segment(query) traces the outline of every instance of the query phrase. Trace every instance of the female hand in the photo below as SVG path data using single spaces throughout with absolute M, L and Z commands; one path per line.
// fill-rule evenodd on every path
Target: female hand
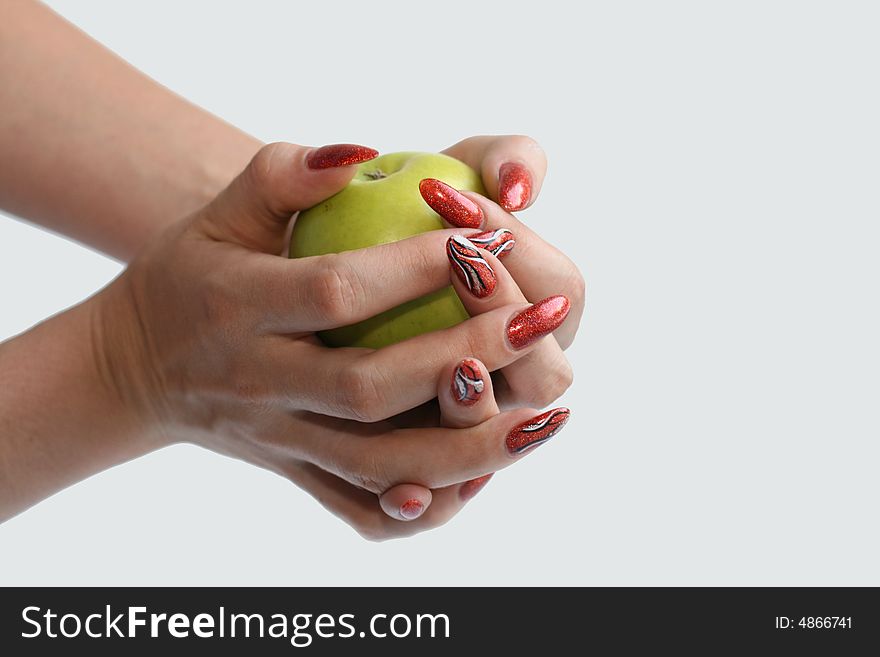
M 420 190 L 425 200 L 450 226 L 475 229 L 466 235 L 482 248 L 492 248 L 496 256 L 504 258 L 504 266 L 516 283 L 505 282 L 482 296 L 461 293 L 465 286 L 457 285 L 464 303 L 472 315 L 511 302 L 536 302 L 554 294 L 562 294 L 570 300 L 571 308 L 566 319 L 554 333 L 555 341 L 547 340 L 529 354 L 501 370 L 503 378 L 497 377 L 496 395 L 503 408 L 526 404 L 542 407 L 550 404 L 568 388 L 572 379 L 572 371 L 562 352 L 573 340 L 584 308 L 585 292 L 584 280 L 573 262 L 509 213 L 528 207 L 538 195 L 546 169 L 546 158 L 535 140 L 520 136 L 495 137 L 485 136 L 469 138 L 447 149 L 445 153 L 463 161 L 481 172 L 487 192 L 498 204 L 478 194 L 455 190 L 441 181 L 430 179 L 422 181 Z M 498 269 L 497 260 L 489 260 L 491 269 Z
M 465 235 L 474 243 L 457 245 L 448 250 L 452 263 L 453 285 L 469 313 L 474 316 L 505 304 L 546 299 L 557 286 L 572 303 L 567 318 L 554 334 L 555 340 L 545 340 L 527 355 L 495 373 L 498 400 L 507 408 L 525 405 L 544 407 L 556 400 L 572 383 L 572 370 L 562 351 L 572 343 L 584 306 L 585 284 L 576 266 L 562 253 L 547 243 L 508 212 L 524 209 L 532 204 L 540 191 L 547 164 L 543 151 L 534 140 L 523 136 L 482 136 L 468 138 L 443 151 L 479 171 L 488 194 L 501 205 L 472 192 L 459 192 L 439 180 L 427 179 L 419 185 L 423 198 L 450 226 L 477 229 Z M 383 494 L 382 505 L 391 518 L 401 518 L 397 507 L 407 498 L 421 500 L 426 506 L 432 499 L 432 491 L 412 485 L 402 485 Z M 471 288 L 468 274 L 468 250 L 476 260 L 479 271 L 470 273 L 488 278 L 488 283 Z M 492 253 L 476 252 L 475 245 Z M 465 255 L 462 268 L 455 262 Z M 497 260 L 505 257 L 506 269 Z
M 102 369 L 120 395 L 145 421 L 161 428 L 167 440 L 188 440 L 275 470 L 311 489 L 328 505 L 334 506 L 332 491 L 344 484 L 366 490 L 374 496 L 404 482 L 437 489 L 486 475 L 508 465 L 525 452 L 507 433 L 537 413 L 529 408 L 498 415 L 473 428 L 397 428 L 383 420 L 434 398 L 438 376 L 463 354 L 473 354 L 490 370 L 503 368 L 536 348 L 565 318 L 567 303 L 538 318 L 526 339 L 513 338 L 522 317 L 536 314 L 524 301 L 501 304 L 453 328 L 414 338 L 378 351 L 324 348 L 312 332 L 352 323 L 448 284 L 450 268 L 443 248 L 448 236 L 465 231 L 438 231 L 388 245 L 341 254 L 291 260 L 279 257 L 291 213 L 312 205 L 343 187 L 354 173 L 350 164 L 375 154 L 361 147 L 330 147 L 313 151 L 285 143 L 264 147 L 249 166 L 215 201 L 150 244 L 118 281 L 100 295 L 97 344 L 102 344 Z M 444 503 L 415 527 L 425 527 L 447 518 L 451 507 Z M 358 530 L 375 537 L 375 526 L 360 523 Z M 555 433 L 565 418 L 561 415 L 544 433 Z

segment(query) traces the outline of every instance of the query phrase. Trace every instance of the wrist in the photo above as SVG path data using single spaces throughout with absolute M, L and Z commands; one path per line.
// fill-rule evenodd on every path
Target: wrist
M 132 388 L 119 383 L 119 355 L 108 346 L 119 338 L 109 339 L 101 328 L 103 293 L 42 323 L 18 337 L 0 345 L 0 523 L 57 491 L 105 469 L 143 455 L 168 444 L 157 425 L 144 410 Z
M 161 401 L 162 383 L 149 358 L 149 337 L 142 326 L 129 271 L 125 273 L 107 288 L 84 304 L 83 308 L 87 315 L 91 367 L 94 373 L 96 391 L 105 401 L 107 408 L 118 414 L 119 420 L 126 428 L 126 434 L 133 437 L 147 452 L 173 443 L 167 432 L 167 414 Z

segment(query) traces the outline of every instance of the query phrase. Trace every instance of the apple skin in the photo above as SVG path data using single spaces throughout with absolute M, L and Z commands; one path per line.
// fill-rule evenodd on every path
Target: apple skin
M 401 152 L 384 155 L 359 165 L 355 176 L 345 189 L 319 204 L 300 213 L 295 222 L 291 238 L 290 257 L 295 258 L 335 253 L 393 242 L 425 232 L 444 228 L 441 218 L 422 200 L 418 183 L 425 178 L 436 178 L 456 188 L 485 194 L 480 175 L 464 163 L 443 154 L 412 152 Z M 468 315 L 452 287 L 449 286 L 352 325 L 319 332 L 322 342 L 333 347 L 364 347 L 377 349 L 425 333 L 450 327 L 467 319 Z

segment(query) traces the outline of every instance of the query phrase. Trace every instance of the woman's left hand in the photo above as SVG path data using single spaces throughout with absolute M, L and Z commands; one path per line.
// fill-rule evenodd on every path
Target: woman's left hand
M 513 278 L 525 301 L 533 303 L 552 295 L 563 294 L 569 299 L 571 307 L 566 320 L 554 333 L 558 346 L 554 349 L 550 342 L 502 370 L 503 377 L 496 377 L 496 396 L 502 409 L 525 405 L 541 407 L 551 404 L 571 385 L 572 369 L 560 351 L 572 343 L 584 310 L 585 298 L 585 282 L 575 264 L 559 250 L 548 243 L 511 213 L 529 207 L 539 194 L 547 167 L 547 161 L 542 149 L 533 139 L 523 136 L 476 136 L 464 140 L 442 152 L 464 162 L 480 172 L 489 198 L 470 192 L 460 192 L 439 181 L 426 180 L 420 186 L 423 198 L 450 226 L 474 228 L 515 242 L 515 247 L 495 252 L 503 258 L 503 267 Z M 486 299 L 468 300 L 461 294 L 472 315 L 489 306 Z M 509 236 L 498 232 L 503 230 L 511 231 Z M 506 292 L 512 293 L 508 284 Z
M 500 370 L 494 378 L 494 391 L 489 388 L 493 380 L 485 377 L 488 394 L 472 407 L 462 406 L 449 398 L 448 386 L 441 385 L 438 396 L 442 421 L 446 426 L 473 427 L 499 411 L 495 401 L 505 409 L 523 405 L 541 408 L 554 402 L 572 383 L 572 370 L 562 351 L 572 343 L 584 308 L 586 284 L 573 262 L 510 213 L 530 207 L 539 194 L 547 166 L 546 157 L 537 142 L 526 136 L 477 136 L 462 141 L 442 152 L 464 162 L 480 172 L 489 198 L 451 188 L 440 181 L 427 180 L 419 187 L 424 199 L 451 227 L 469 227 L 488 234 L 480 246 L 493 254 L 480 253 L 494 280 L 489 293 L 479 296 L 472 294 L 464 281 L 451 274 L 453 285 L 469 313 L 474 316 L 508 303 L 533 302 L 561 293 L 570 299 L 571 308 L 565 322 L 554 332 L 555 340 L 545 340 L 534 351 Z M 382 508 L 392 519 L 407 520 L 400 515 L 401 504 L 417 499 L 424 510 L 436 500 L 443 500 L 443 510 L 435 509 L 429 517 L 451 517 L 453 508 L 458 510 L 448 490 L 436 491 L 410 484 L 401 484 L 387 491 L 380 499 Z M 460 494 L 469 500 L 492 476 L 488 476 L 460 485 Z M 496 248 L 487 250 L 485 241 L 497 236 Z

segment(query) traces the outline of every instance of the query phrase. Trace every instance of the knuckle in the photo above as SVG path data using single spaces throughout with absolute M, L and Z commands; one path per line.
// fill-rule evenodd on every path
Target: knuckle
M 353 470 L 356 485 L 364 489 L 374 493 L 379 494 L 391 487 L 387 473 L 387 466 L 379 457 L 374 450 L 362 450 L 360 456 Z
M 226 359 L 221 368 L 223 380 L 230 382 L 222 388 L 217 390 L 218 394 L 242 408 L 255 415 L 262 415 L 268 413 L 273 407 L 277 399 L 276 392 L 272 387 L 255 369 L 251 355 L 243 352 L 237 352 Z M 256 438 L 262 431 L 259 427 L 255 427 L 253 433 Z
M 311 293 L 317 310 L 323 320 L 327 321 L 334 325 L 343 325 L 349 322 L 351 317 L 355 315 L 361 303 L 362 293 L 357 277 L 348 267 L 344 265 L 338 256 L 327 257 L 314 274 Z
M 241 305 L 230 295 L 229 286 L 222 273 L 217 272 L 205 275 L 202 282 L 201 299 L 204 319 L 210 325 L 226 330 L 235 325 L 241 311 Z
M 466 149 L 475 148 L 490 141 L 493 137 L 485 135 L 475 135 L 460 140 L 453 145 L 449 150 L 456 148 Z
M 586 284 L 585 280 L 578 269 L 574 268 L 570 276 L 570 279 L 567 286 L 570 290 L 570 301 L 577 306 L 581 306 L 585 303 L 586 295 Z
M 525 403 L 540 408 L 548 406 L 554 402 L 566 392 L 573 382 L 573 371 L 570 365 L 566 360 L 562 359 L 559 364 L 555 366 L 541 378 L 539 383 L 523 395 Z
M 438 262 L 442 263 L 442 271 L 445 272 L 448 265 L 445 257 L 438 258 L 435 250 L 428 248 L 415 248 L 417 249 L 406 248 L 401 246 L 397 251 L 393 257 L 401 263 L 413 276 L 420 275 L 431 275 L 432 272 L 438 271 Z
M 551 377 L 550 388 L 552 391 L 554 400 L 562 396 L 571 386 L 573 382 L 573 370 L 568 361 L 563 359 L 555 370 Z
M 272 143 L 264 146 L 255 154 L 245 172 L 249 183 L 251 183 L 256 190 L 271 188 L 278 169 L 277 165 L 283 153 L 289 148 L 289 144 L 277 143 Z
M 498 335 L 504 335 L 500 331 L 494 336 L 489 327 L 467 320 L 460 325 L 461 340 L 450 340 L 449 359 L 461 358 L 456 354 L 475 354 L 483 360 L 487 360 L 487 345 L 504 344 L 499 340 Z
M 371 367 L 360 364 L 354 364 L 345 369 L 340 373 L 337 385 L 344 411 L 347 411 L 352 418 L 361 422 L 374 422 L 385 418 L 381 410 L 385 407 L 385 400 L 375 379 Z
M 539 158 L 542 162 L 546 163 L 547 159 L 545 152 L 538 142 L 534 139 L 526 135 L 514 135 L 510 137 L 513 144 L 521 150 Z
M 233 386 L 233 393 L 237 401 L 245 406 L 255 413 L 261 415 L 267 413 L 271 408 L 273 396 L 267 386 L 263 384 L 257 383 L 249 379 L 239 379 Z

